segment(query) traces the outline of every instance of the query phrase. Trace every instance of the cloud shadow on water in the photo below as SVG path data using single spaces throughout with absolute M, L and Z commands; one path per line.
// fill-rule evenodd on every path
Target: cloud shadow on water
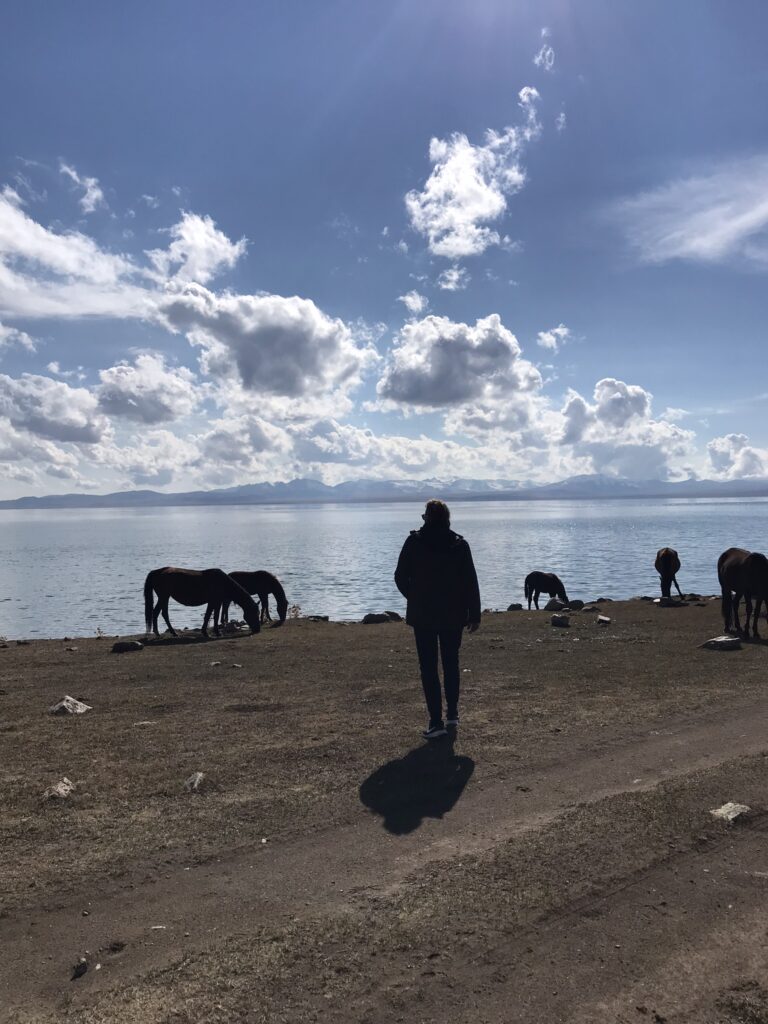
M 476 766 L 472 758 L 454 753 L 454 737 L 449 735 L 445 739 L 429 742 L 411 751 L 401 758 L 394 759 L 377 768 L 360 786 L 359 794 L 361 802 L 372 811 L 382 817 L 384 828 L 392 834 L 405 835 L 418 829 L 426 818 L 441 818 L 450 811 L 459 799 Z

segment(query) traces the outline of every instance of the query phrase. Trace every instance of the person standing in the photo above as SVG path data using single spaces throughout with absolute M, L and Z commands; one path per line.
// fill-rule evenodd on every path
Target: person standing
M 478 581 L 469 545 L 463 538 L 450 529 L 450 510 L 443 501 L 431 500 L 426 503 L 423 528 L 410 533 L 402 548 L 395 573 L 396 586 L 407 602 L 406 622 L 413 628 L 429 722 L 423 734 L 426 739 L 435 739 L 447 735 L 446 727 L 456 729 L 459 723 L 458 708 L 460 683 L 459 654 L 464 627 L 472 634 L 480 627 L 481 609 Z M 438 649 L 442 661 L 447 717 L 444 723 L 441 687 L 438 671 Z

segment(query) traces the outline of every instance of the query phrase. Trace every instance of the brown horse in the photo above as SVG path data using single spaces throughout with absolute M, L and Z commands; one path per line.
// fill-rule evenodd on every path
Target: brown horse
M 535 604 L 536 609 L 539 610 L 538 598 L 541 592 L 547 593 L 551 597 L 556 597 L 567 605 L 568 599 L 564 586 L 558 576 L 553 573 L 546 573 L 535 570 L 526 577 L 524 585 L 525 597 L 528 603 L 528 607 L 530 611 L 532 599 Z
M 719 581 L 722 593 L 722 611 L 726 632 L 731 631 L 732 615 L 737 633 L 742 633 L 739 620 L 738 609 L 742 594 L 745 599 L 745 608 L 746 620 L 743 635 L 749 638 L 749 621 L 753 611 L 753 597 L 755 601 L 752 629 L 753 637 L 758 638 L 757 622 L 762 603 L 768 604 L 768 560 L 765 555 L 738 548 L 730 548 L 721 554 L 717 564 Z
M 678 553 L 670 547 L 663 547 L 657 553 L 655 564 L 655 569 L 659 573 L 662 596 L 669 598 L 671 594 L 671 585 L 674 584 L 680 597 L 683 597 L 676 579 L 676 574 L 679 570 L 681 565 Z
M 214 634 L 219 637 L 219 610 L 222 605 L 233 601 L 242 607 L 245 619 L 254 634 L 260 632 L 260 614 L 258 605 L 247 592 L 221 569 L 213 568 L 200 571 L 170 567 L 165 567 L 151 571 L 147 576 L 144 586 L 146 633 L 152 631 L 159 636 L 157 616 L 162 615 L 171 635 L 177 635 L 168 618 L 168 605 L 170 597 L 182 604 L 189 606 L 207 605 L 202 630 L 203 635 L 208 636 L 207 629 L 212 611 L 214 615 Z M 157 594 L 158 600 L 153 610 L 153 591 Z
M 261 605 L 261 621 L 272 621 L 269 612 L 269 594 L 275 597 L 279 620 L 275 625 L 282 625 L 286 619 L 288 604 L 284 589 L 277 578 L 272 574 L 263 570 L 250 572 L 244 571 L 236 571 L 228 575 L 250 595 L 257 594 Z M 228 623 L 229 600 L 223 604 L 222 615 L 222 623 Z

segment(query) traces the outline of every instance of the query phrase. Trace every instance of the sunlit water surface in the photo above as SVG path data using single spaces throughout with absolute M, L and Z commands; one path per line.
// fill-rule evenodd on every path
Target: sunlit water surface
M 420 526 L 421 503 L 206 507 L 141 510 L 0 511 L 0 635 L 42 637 L 136 633 L 143 630 L 143 580 L 150 569 L 167 565 L 200 568 L 219 566 L 229 571 L 267 568 L 283 581 L 290 603 L 300 605 L 302 614 L 325 614 L 334 619 L 357 619 L 368 611 L 404 610 L 404 602 L 393 584 L 393 573 L 400 547 L 409 530 Z M 677 548 L 682 559 L 680 582 L 684 592 L 717 593 L 716 559 L 728 545 L 766 551 L 767 499 L 671 499 L 525 502 L 454 502 L 452 526 L 470 542 L 479 576 L 483 607 L 504 608 L 513 601 L 523 601 L 523 577 L 532 569 L 555 571 L 563 578 L 570 596 L 588 599 L 658 593 L 658 579 L 652 566 L 657 548 L 667 545 Z M 203 611 L 171 603 L 171 620 L 176 627 L 200 625 Z

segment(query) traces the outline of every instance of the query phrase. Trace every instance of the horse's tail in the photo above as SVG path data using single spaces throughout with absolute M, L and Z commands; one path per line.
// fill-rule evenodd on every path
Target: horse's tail
M 524 595 L 526 600 L 529 600 L 532 596 L 532 585 L 530 581 L 530 576 L 526 577 L 524 585 Z
M 144 597 L 145 613 L 146 633 L 149 634 L 152 630 L 153 594 L 153 583 L 155 570 L 149 572 L 146 578 L 144 586 Z
M 271 592 L 275 598 L 279 617 L 280 624 L 284 623 L 287 617 L 288 603 L 284 589 L 278 579 L 273 576 L 270 582 L 270 588 Z

